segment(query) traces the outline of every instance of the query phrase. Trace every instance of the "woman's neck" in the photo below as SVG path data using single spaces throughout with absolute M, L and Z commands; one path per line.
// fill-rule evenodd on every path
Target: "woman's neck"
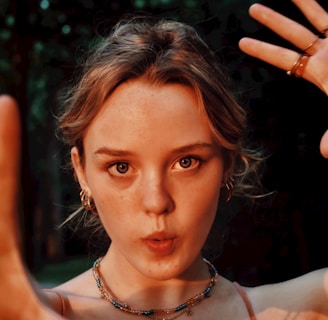
M 131 265 L 119 252 L 116 252 L 115 248 L 110 248 L 102 260 L 98 269 L 100 278 L 103 286 L 115 300 L 123 301 L 133 307 L 139 309 L 164 309 L 176 307 L 196 295 L 202 292 L 207 288 L 211 276 L 208 267 L 200 255 L 195 260 L 189 267 L 180 274 L 177 274 L 172 278 L 164 280 L 151 277 L 142 273 Z

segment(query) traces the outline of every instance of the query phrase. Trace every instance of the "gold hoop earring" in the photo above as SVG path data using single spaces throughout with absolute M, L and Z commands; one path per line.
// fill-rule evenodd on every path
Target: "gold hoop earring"
M 225 187 L 227 191 L 226 202 L 229 202 L 231 200 L 233 193 L 234 183 L 235 181 L 233 177 L 229 177 L 225 183 Z
M 88 195 L 86 191 L 82 189 L 80 193 L 80 197 L 81 203 L 84 209 L 88 211 L 90 211 L 96 214 L 96 207 L 94 202 L 91 196 Z

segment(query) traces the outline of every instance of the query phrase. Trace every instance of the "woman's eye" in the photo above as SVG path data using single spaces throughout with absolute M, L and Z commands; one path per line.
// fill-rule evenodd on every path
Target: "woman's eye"
M 112 164 L 109 168 L 110 172 L 115 174 L 116 173 L 123 174 L 127 173 L 127 172 L 129 169 L 129 164 L 124 162 L 117 162 L 119 163 Z M 113 172 L 114 169 L 117 172 Z
M 180 168 L 186 169 L 193 168 L 199 165 L 199 161 L 200 160 L 193 157 L 185 157 L 180 159 L 179 160 L 174 166 L 174 169 L 182 169 Z
M 188 168 L 190 167 L 192 163 L 192 159 L 190 158 L 182 158 L 184 159 L 180 159 L 179 162 L 180 166 L 183 168 Z

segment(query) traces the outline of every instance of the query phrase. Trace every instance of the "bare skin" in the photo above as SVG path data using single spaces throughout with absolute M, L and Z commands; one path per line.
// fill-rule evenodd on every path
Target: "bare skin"
M 328 158 L 328 130 L 327 130 L 322 137 L 320 143 L 320 151 L 322 155 L 326 158 Z
M 0 99 L 0 169 L 1 173 L 0 186 L 0 191 L 2 196 L 1 207 L 1 215 L 0 234 L 5 236 L 0 244 L 1 259 L 0 270 L 1 279 L 0 302 L 0 314 L 2 319 L 24 319 L 28 320 L 49 319 L 60 319 L 57 315 L 45 307 L 40 301 L 32 285 L 31 279 L 27 273 L 19 252 L 19 239 L 17 231 L 17 205 L 19 197 L 19 189 L 18 185 L 20 168 L 20 122 L 18 106 L 13 98 L 4 94 Z
M 247 54 L 273 65 L 283 70 L 290 70 L 304 49 L 308 48 L 306 51 L 310 56 L 302 77 L 315 85 L 328 95 L 328 69 L 326 66 L 328 59 L 328 31 L 321 32 L 326 29 L 328 25 L 328 13 L 313 0 L 292 0 L 293 3 L 300 9 L 310 22 L 318 31 L 318 33 L 314 33 L 300 24 L 278 13 L 267 7 L 260 4 L 255 4 L 250 7 L 249 12 L 250 16 L 279 35 L 293 44 L 300 49 L 298 52 L 259 40 L 250 38 L 242 38 L 239 43 L 240 49 Z M 326 158 L 328 158 L 328 131 L 322 137 L 320 145 L 320 152 Z
M 104 104 L 98 115 L 93 121 L 84 137 L 85 159 L 82 165 L 76 147 L 72 151 L 73 163 L 82 189 L 91 193 L 97 206 L 97 211 L 113 243 L 103 259 L 101 267 L 102 280 L 118 298 L 139 309 L 168 308 L 178 305 L 205 288 L 209 274 L 201 260 L 198 240 L 204 238 L 209 229 L 218 198 L 216 194 L 224 175 L 222 155 L 214 144 L 205 118 L 199 115 L 196 95 L 187 87 L 180 85 L 155 86 L 141 80 L 133 80 L 119 86 Z M 284 283 L 269 285 L 246 289 L 257 319 L 307 319 L 328 320 L 328 270 L 322 269 Z M 107 301 L 99 299 L 99 293 L 90 270 L 82 275 L 56 288 L 65 296 L 70 307 L 66 315 L 71 319 L 101 319 L 109 314 L 114 319 L 131 319 L 135 318 L 113 308 Z M 220 276 L 210 298 L 193 309 L 195 316 L 210 319 L 224 318 L 240 320 L 248 317 L 247 311 L 233 284 Z M 151 248 L 141 239 L 157 230 L 174 235 L 175 244 L 164 251 Z M 188 319 L 187 315 L 182 315 L 179 319 Z M 201 194 L 198 187 L 202 188 Z
M 32 282 L 25 268 L 19 253 L 19 244 L 15 221 L 18 190 L 17 184 L 19 173 L 19 120 L 16 103 L 11 97 L 0 97 L 0 167 L 2 171 L 0 186 L 2 197 L 2 220 L 0 226 L 1 234 L 6 234 L 6 241 L 1 241 L 0 249 L 2 260 L 0 265 L 2 277 L 0 295 L 0 314 L 2 319 L 60 319 L 39 299 L 39 295 L 45 296 Z M 246 289 L 258 320 L 284 320 L 288 319 L 307 320 L 328 320 L 328 269 L 322 269 L 283 283 L 268 285 Z M 118 320 L 129 318 L 109 305 L 107 301 L 100 299 L 91 271 L 91 269 L 57 288 L 68 300 L 67 311 L 70 319 L 99 319 L 110 318 Z M 195 317 L 209 319 L 249 319 L 246 308 L 232 283 L 220 277 L 211 298 L 194 308 Z M 252 16 L 301 48 L 305 48 L 317 37 L 299 25 L 260 5 L 255 5 L 249 10 Z M 289 70 L 299 56 L 297 52 L 252 39 L 241 39 L 240 48 L 247 53 L 285 70 Z M 310 59 L 304 71 L 303 78 L 310 81 L 328 95 L 328 70 L 327 66 L 328 52 L 328 40 L 324 38 L 316 41 L 309 51 Z M 319 31 L 327 26 L 328 16 L 313 0 L 294 0 L 295 4 L 304 12 Z M 197 276 L 197 281 L 192 283 L 193 292 L 200 292 L 206 284 L 207 273 L 197 254 L 194 257 L 195 263 L 188 273 L 183 273 L 181 266 L 187 263 L 188 257 L 184 257 L 179 263 L 175 262 L 176 274 L 182 273 L 186 277 L 190 276 L 199 266 L 201 271 Z M 161 302 L 168 307 L 178 304 L 180 298 L 190 297 L 190 293 L 176 275 L 170 283 L 180 289 L 173 295 L 169 288 L 161 287 Z M 151 285 L 158 282 L 165 274 L 163 264 L 155 278 L 149 280 L 147 291 L 141 293 L 142 297 L 151 297 Z M 57 295 L 50 293 L 46 293 L 50 301 L 52 309 L 59 312 L 60 304 Z M 321 153 L 328 158 L 328 136 L 326 132 L 321 141 Z M 117 274 L 119 269 L 110 270 L 112 257 L 109 253 L 104 263 L 104 269 Z M 139 278 L 147 276 L 146 270 L 140 261 L 139 270 Z M 161 202 L 164 193 L 157 193 L 157 200 Z M 117 249 L 113 254 L 124 262 Z M 82 170 L 81 184 L 88 180 L 83 180 L 86 172 Z M 131 296 L 132 301 L 136 302 L 139 295 Z M 178 319 L 189 319 L 184 315 Z M 78 172 L 79 167 L 77 158 L 76 167 Z M 107 282 L 112 283 L 111 277 Z M 128 283 L 123 284 L 127 289 Z M 141 306 L 147 308 L 146 304 Z M 293 32 L 286 31 L 293 29 Z

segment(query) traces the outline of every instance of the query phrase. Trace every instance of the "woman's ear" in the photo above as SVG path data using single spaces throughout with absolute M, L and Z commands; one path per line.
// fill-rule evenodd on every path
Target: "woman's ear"
M 83 165 L 82 165 L 80 156 L 77 147 L 73 147 L 71 150 L 71 159 L 75 173 L 76 176 L 80 185 L 81 189 L 84 190 L 88 188 L 88 185 L 86 179 Z

